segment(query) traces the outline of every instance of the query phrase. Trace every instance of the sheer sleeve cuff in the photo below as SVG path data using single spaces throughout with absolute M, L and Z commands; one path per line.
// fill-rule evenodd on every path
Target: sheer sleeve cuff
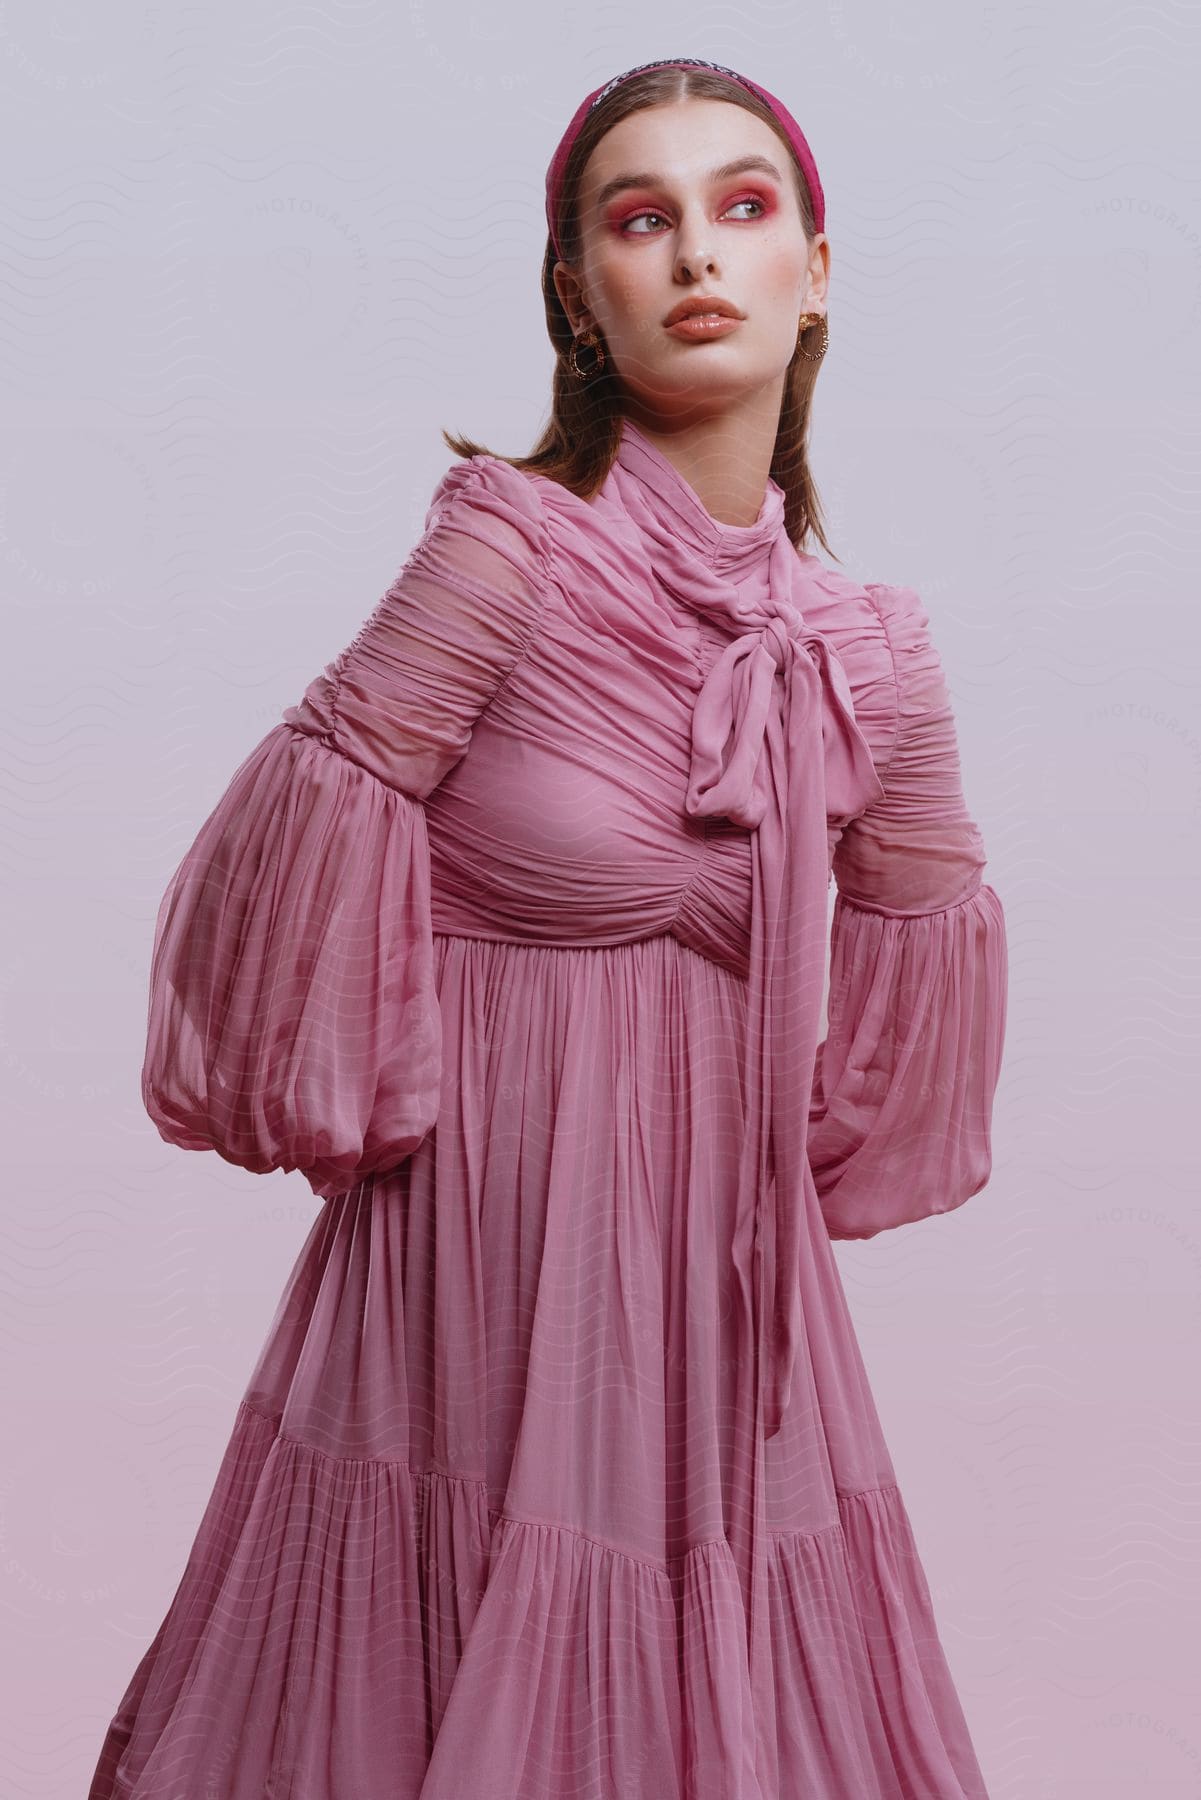
M 832 1238 L 866 1238 L 892 1227 L 956 1208 L 983 1188 L 991 1175 L 991 1107 L 999 1076 L 1006 1023 L 1007 953 L 1003 906 L 993 887 L 983 884 L 967 897 L 938 911 L 911 916 L 866 909 L 839 892 L 833 916 L 828 1036 L 819 1048 L 808 1131 L 809 1162 L 829 1233 Z
M 418 803 L 298 728 L 277 725 L 243 763 L 173 876 L 159 908 L 153 951 L 146 1051 L 141 1080 L 143 1103 L 164 1140 L 188 1150 L 214 1149 L 227 1161 L 255 1172 L 300 1169 L 323 1199 L 346 1191 L 369 1173 L 394 1166 L 419 1145 L 436 1120 L 440 1100 L 442 1032 L 434 981 L 428 850 L 424 811 Z

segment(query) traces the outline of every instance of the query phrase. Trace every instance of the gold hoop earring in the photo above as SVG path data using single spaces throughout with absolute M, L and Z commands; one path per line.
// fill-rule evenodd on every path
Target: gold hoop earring
M 578 338 L 574 338 L 567 358 L 568 366 L 577 379 L 584 381 L 590 380 L 602 370 L 605 364 L 605 354 L 595 327 L 588 327 Z M 577 359 L 577 348 L 581 346 L 595 350 L 595 358 L 587 369 L 581 369 Z
M 804 313 L 800 315 L 797 341 L 797 347 L 801 354 L 810 360 L 820 361 L 825 355 L 829 340 L 828 320 L 825 314 Z M 801 343 L 801 339 L 806 330 L 814 324 L 820 324 L 822 331 L 820 346 L 816 352 L 805 350 Z

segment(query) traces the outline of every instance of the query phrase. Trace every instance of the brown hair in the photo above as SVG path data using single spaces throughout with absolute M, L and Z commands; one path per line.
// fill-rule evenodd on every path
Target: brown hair
M 583 498 L 590 498 L 602 485 L 619 447 L 622 416 L 620 377 L 609 357 L 600 373 L 583 382 L 572 374 L 565 361 L 574 335 L 552 279 L 556 255 L 548 234 L 541 278 L 548 334 L 556 352 L 550 420 L 530 454 L 499 459 L 557 481 Z M 565 262 L 575 263 L 583 247 L 578 216 L 580 180 L 590 154 L 607 131 L 624 118 L 644 108 L 689 97 L 718 99 L 744 108 L 767 123 L 785 147 L 792 169 L 802 223 L 808 240 L 817 234 L 805 178 L 789 142 L 770 109 L 750 90 L 705 69 L 651 69 L 618 85 L 590 111 L 573 147 L 564 173 L 561 214 L 557 222 Z M 770 474 L 785 494 L 785 527 L 792 542 L 802 550 L 811 534 L 833 558 L 825 533 L 820 505 L 808 460 L 807 440 L 816 374 L 820 364 L 797 349 L 787 369 Z M 461 457 L 493 453 L 471 439 L 442 430 L 446 444 Z M 587 367 L 594 353 L 586 347 L 582 353 Z

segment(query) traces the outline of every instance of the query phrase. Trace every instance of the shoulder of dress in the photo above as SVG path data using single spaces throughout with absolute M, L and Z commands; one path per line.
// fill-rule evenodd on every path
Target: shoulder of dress
M 951 701 L 945 669 L 932 630 L 930 616 L 920 593 L 910 585 L 871 583 L 866 588 L 885 629 L 893 662 L 898 732 L 904 730 L 909 722 L 937 714 L 949 717 Z
M 903 679 L 903 660 L 930 645 L 930 619 L 920 593 L 910 585 L 878 582 L 864 583 L 864 591 L 878 615 L 884 628 L 894 660 L 897 664 L 898 680 Z
M 424 520 L 425 536 L 445 522 L 469 529 L 478 528 L 486 536 L 490 525 L 501 535 L 506 552 L 519 545 L 534 568 L 547 573 L 550 564 L 551 540 L 546 510 L 538 483 L 508 461 L 487 452 L 458 460 L 445 471 L 434 488 Z
M 878 772 L 882 772 L 892 757 L 898 729 L 898 683 L 896 646 L 890 626 L 891 602 L 886 584 L 862 582 L 823 563 L 814 555 L 799 553 L 805 571 L 801 591 L 804 619 L 831 644 L 847 675 L 857 723 L 868 742 Z

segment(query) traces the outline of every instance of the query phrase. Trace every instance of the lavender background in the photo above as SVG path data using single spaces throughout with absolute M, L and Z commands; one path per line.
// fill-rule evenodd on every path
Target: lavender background
M 958 707 L 966 784 L 1011 930 L 1010 1032 L 990 1186 L 959 1213 L 837 1252 L 948 1650 L 994 1800 L 1201 1797 L 1198 1672 L 1201 1257 L 1197 1162 L 1201 767 L 1197 631 L 1201 183 L 1195 116 L 1201 20 L 1191 8 L 822 5 L 811 8 L 559 7 L 40 5 L 12 0 L 0 10 L 0 558 L 7 653 L 4 807 L 7 920 L 0 951 L 6 1158 L 0 1500 L 4 1792 L 44 1800 L 82 1794 L 116 1702 L 175 1590 L 253 1359 L 317 1205 L 300 1175 L 260 1177 L 161 1144 L 137 1092 L 154 910 L 171 871 L 242 758 L 365 619 L 413 543 L 455 427 L 508 454 L 530 445 L 546 413 L 551 365 L 539 300 L 543 167 L 580 96 L 618 70 L 656 55 L 699 54 L 738 67 L 778 91 L 809 133 L 828 193 L 832 339 L 819 390 L 814 455 L 837 549 L 853 574 L 916 585 L 928 604 Z

